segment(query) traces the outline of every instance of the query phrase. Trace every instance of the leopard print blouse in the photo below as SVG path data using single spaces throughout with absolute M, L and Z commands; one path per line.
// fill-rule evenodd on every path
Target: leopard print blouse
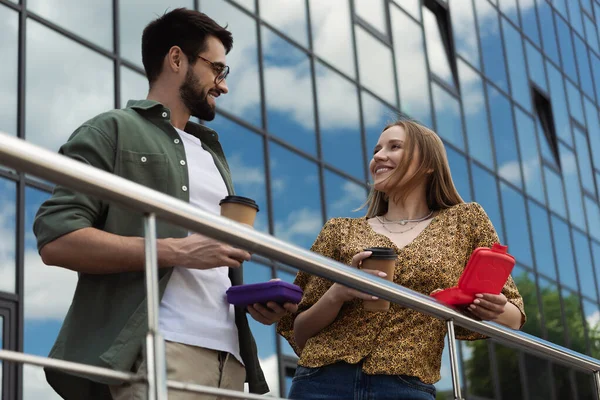
M 417 377 L 426 383 L 432 384 L 440 380 L 441 360 L 446 330 L 444 321 L 392 303 L 388 311 L 370 312 L 363 309 L 361 300 L 355 299 L 344 304 L 334 322 L 308 340 L 301 353 L 294 341 L 293 325 L 296 314 L 286 316 L 278 323 L 277 330 L 290 344 L 300 358 L 298 364 L 307 367 L 319 367 L 342 361 L 353 364 L 363 360 L 362 369 L 367 374 L 407 375 Z M 394 282 L 398 284 L 427 295 L 436 289 L 455 286 L 472 252 L 476 247 L 490 247 L 499 240 L 496 231 L 482 207 L 476 203 L 463 203 L 441 211 L 413 241 L 401 249 L 384 235 L 374 232 L 366 218 L 333 218 L 326 223 L 310 250 L 350 266 L 352 257 L 366 248 L 377 246 L 394 248 L 398 254 Z M 297 312 L 307 311 L 329 288 L 334 282 L 299 271 L 294 282 L 303 289 L 304 294 Z M 510 276 L 502 292 L 522 313 L 522 325 L 525 321 L 523 300 Z M 483 335 L 456 327 L 457 339 L 468 340 L 483 339 Z

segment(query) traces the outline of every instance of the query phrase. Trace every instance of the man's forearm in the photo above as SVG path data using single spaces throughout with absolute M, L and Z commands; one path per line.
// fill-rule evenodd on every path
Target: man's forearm
M 125 237 L 109 233 L 93 228 L 84 228 L 67 234 L 45 245 L 41 250 L 42 259 L 46 264 L 59 266 L 79 272 L 93 274 L 104 274 L 137 271 L 144 270 L 145 254 L 144 239 L 139 237 Z M 173 266 L 175 262 L 175 251 L 173 247 L 173 239 L 161 239 L 157 241 L 159 267 Z

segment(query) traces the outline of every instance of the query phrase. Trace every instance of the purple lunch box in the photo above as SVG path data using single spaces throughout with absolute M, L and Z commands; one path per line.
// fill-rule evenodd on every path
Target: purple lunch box
M 270 301 L 280 304 L 288 302 L 298 304 L 302 298 L 303 292 L 299 286 L 282 281 L 277 280 L 260 283 L 240 285 L 230 287 L 226 292 L 228 302 L 236 306 L 245 306 L 256 303 L 265 304 Z

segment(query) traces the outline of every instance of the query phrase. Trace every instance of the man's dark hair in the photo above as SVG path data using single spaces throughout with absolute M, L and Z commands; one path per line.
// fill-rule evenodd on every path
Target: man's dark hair
M 179 46 L 187 57 L 190 64 L 194 65 L 199 54 L 206 50 L 207 43 L 206 39 L 210 36 L 214 36 L 221 41 L 227 53 L 231 50 L 233 43 L 232 34 L 226 28 L 221 26 L 205 14 L 197 11 L 183 8 L 177 8 L 167 13 L 148 24 L 142 34 L 142 60 L 150 85 L 157 79 L 161 72 L 164 58 L 172 46 Z

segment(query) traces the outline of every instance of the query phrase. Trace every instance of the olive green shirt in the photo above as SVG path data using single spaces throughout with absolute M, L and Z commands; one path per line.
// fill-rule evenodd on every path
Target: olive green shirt
M 79 127 L 59 150 L 61 154 L 175 197 L 189 203 L 189 178 L 184 145 L 170 122 L 170 110 L 154 100 L 129 101 L 125 109 L 112 110 L 94 117 Z M 108 274 L 91 274 L 79 273 L 73 300 L 49 357 L 129 372 L 142 349 L 148 328 L 146 295 L 143 271 Z M 143 214 L 94 197 L 76 192 L 61 186 L 56 186 L 50 199 L 43 203 L 36 216 L 33 229 L 37 238 L 38 250 L 48 243 L 66 234 L 82 228 L 92 227 L 121 236 L 144 237 Z M 63 373 L 56 370 L 46 369 L 46 378 L 53 388 L 66 399 L 111 399 L 106 385 L 121 383 L 110 379 Z M 236 307 L 235 314 L 239 335 L 241 356 L 245 364 L 250 391 L 256 393 L 267 393 L 268 387 L 258 361 L 256 346 L 248 325 L 245 310 Z M 211 154 L 230 194 L 234 191 L 229 169 L 216 133 L 207 127 L 189 122 L 184 130 L 199 138 L 204 149 Z M 178 227 L 157 219 L 157 238 L 182 238 L 187 236 L 187 229 Z M 161 268 L 159 272 L 159 292 L 161 299 L 174 268 Z M 240 269 L 229 269 L 232 285 L 241 285 L 243 274 Z M 192 179 L 203 179 L 199 176 Z

